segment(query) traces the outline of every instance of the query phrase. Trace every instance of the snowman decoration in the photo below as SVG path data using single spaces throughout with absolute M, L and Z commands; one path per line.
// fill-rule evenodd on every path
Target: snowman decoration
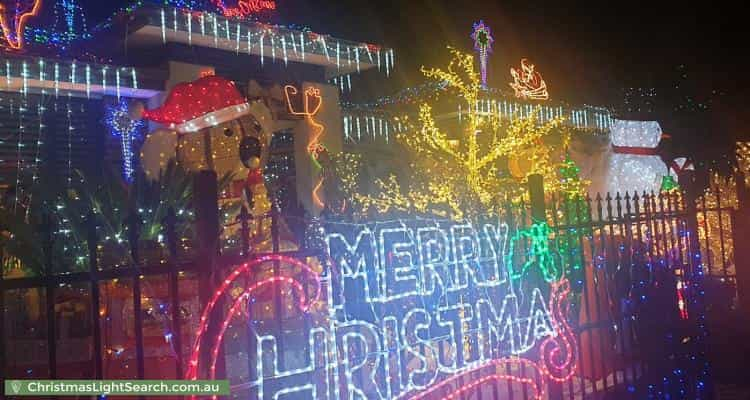
M 641 194 L 660 193 L 666 176 L 670 180 L 678 178 L 673 167 L 671 171 L 658 154 L 657 149 L 662 138 L 663 134 L 661 127 L 657 121 L 637 121 L 615 120 L 611 128 L 611 148 L 607 166 L 600 186 L 603 192 L 609 192 L 613 197 L 617 192 L 624 196 L 624 192 Z

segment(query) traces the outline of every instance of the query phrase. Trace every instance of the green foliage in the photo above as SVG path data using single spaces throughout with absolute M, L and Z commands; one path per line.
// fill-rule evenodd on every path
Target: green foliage
M 6 207 L 0 207 L 0 246 L 3 252 L 3 274 L 6 274 L 17 262 L 37 274 L 42 271 L 44 264 L 44 250 L 41 245 L 41 239 L 31 223 L 29 224 L 24 212 L 14 212 L 12 208 Z
M 153 181 L 140 174 L 130 186 L 122 180 L 119 173 L 113 169 L 106 170 L 99 176 L 87 176 L 78 170 L 70 185 L 54 182 L 26 186 L 33 188 L 32 202 L 26 209 L 10 204 L 0 205 L 0 244 L 3 250 L 4 269 L 21 264 L 25 274 L 40 274 L 44 269 L 46 257 L 51 260 L 55 271 L 79 271 L 88 268 L 88 239 L 91 223 L 95 223 L 99 244 L 108 242 L 127 246 L 129 239 L 136 238 L 140 241 L 156 241 L 165 233 L 163 225 L 172 207 L 176 214 L 175 234 L 180 238 L 193 236 L 193 216 L 190 203 L 193 197 L 193 179 L 191 173 L 171 161 Z M 232 175 L 226 175 L 218 181 L 220 190 L 227 187 L 232 180 Z M 227 207 L 223 207 L 222 216 L 233 211 Z M 134 227 L 138 232 L 131 232 Z

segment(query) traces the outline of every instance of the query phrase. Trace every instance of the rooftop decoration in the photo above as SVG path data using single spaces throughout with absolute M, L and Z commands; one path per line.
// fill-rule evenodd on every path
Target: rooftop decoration
M 0 41 L 0 48 L 5 47 L 14 50 L 21 50 L 24 46 L 24 30 L 28 19 L 38 15 L 42 7 L 42 0 L 2 0 L 0 3 L 0 26 L 2 29 L 4 43 Z
M 525 57 L 521 61 L 521 68 L 517 69 L 512 67 L 511 72 L 514 81 L 509 85 L 514 89 L 516 97 L 523 99 L 536 100 L 545 100 L 549 99 L 546 82 L 542 78 L 540 74 L 535 70 L 535 66 L 529 62 Z
M 481 19 L 478 23 L 474 23 L 471 37 L 474 41 L 474 48 L 478 51 L 480 59 L 481 80 L 483 88 L 487 88 L 487 68 L 488 54 L 492 52 L 492 44 L 494 43 L 494 39 L 492 36 L 490 27 L 484 24 L 484 23 Z
M 159 36 L 164 43 L 173 42 L 196 46 L 210 47 L 238 53 L 257 55 L 262 66 L 269 62 L 274 63 L 281 61 L 286 65 L 290 62 L 297 62 L 320 65 L 330 69 L 334 76 L 340 76 L 376 67 L 389 77 L 394 65 L 395 56 L 393 50 L 373 44 L 349 41 L 295 27 L 276 25 L 253 21 L 246 21 L 206 12 L 194 12 L 187 10 L 166 7 L 159 9 L 146 9 L 142 13 L 146 20 L 146 25 L 133 33 L 134 35 Z
M 157 94 L 161 88 L 150 85 L 142 85 L 139 78 L 140 74 L 136 68 L 97 64 L 72 60 L 66 60 L 42 58 L 31 59 L 27 58 L 0 57 L 0 91 L 14 91 L 26 94 L 30 90 L 45 90 L 50 94 L 57 96 L 61 94 L 74 92 L 84 94 L 87 98 L 96 95 L 107 95 L 119 97 L 144 98 L 150 98 Z
M 226 0 L 211 0 L 215 5 L 220 8 L 224 16 L 229 17 L 245 18 L 265 11 L 272 11 L 276 9 L 276 2 L 272 0 L 229 0 L 229 3 L 235 2 L 235 6 L 228 6 Z

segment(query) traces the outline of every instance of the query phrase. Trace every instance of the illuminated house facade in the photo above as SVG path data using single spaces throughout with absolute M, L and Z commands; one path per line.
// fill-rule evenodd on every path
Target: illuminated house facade
M 703 319 L 702 311 L 684 284 L 699 267 L 692 236 L 667 227 L 689 225 L 676 201 L 662 216 L 639 212 L 619 218 L 586 215 L 547 208 L 544 185 L 518 184 L 531 206 L 494 201 L 508 211 L 468 218 L 406 212 L 394 219 L 326 218 L 332 202 L 323 186 L 332 153 L 358 153 L 369 157 L 363 180 L 412 168 L 395 138 L 413 128 L 402 116 L 415 117 L 417 100 L 441 92 L 443 83 L 369 104 L 352 105 L 340 100 L 355 74 L 392 75 L 395 56 L 391 49 L 243 17 L 277 7 L 272 0 L 211 1 L 211 12 L 188 7 L 196 1 L 175 0 L 126 8 L 95 29 L 75 34 L 80 9 L 65 0 L 52 5 L 69 29 L 61 36 L 39 26 L 23 28 L 40 12 L 40 0 L 26 0 L 13 11 L 3 7 L 0 65 L 0 178 L 3 246 L 29 226 L 27 260 L 3 252 L 0 280 L 0 376 L 16 378 L 187 379 L 229 378 L 234 398 L 281 399 L 391 399 L 476 398 L 566 398 L 605 397 L 610 384 L 643 398 L 660 396 L 668 380 L 673 393 L 688 385 L 679 369 L 701 376 L 690 393 L 701 392 L 706 369 L 702 356 L 703 322 L 690 333 L 689 349 L 663 345 L 688 318 Z M 445 132 L 459 133 L 467 116 L 496 116 L 505 121 L 538 113 L 540 122 L 565 117 L 565 127 L 601 140 L 600 147 L 580 151 L 582 175 L 594 174 L 584 162 L 610 167 L 610 159 L 590 156 L 612 150 L 623 160 L 652 155 L 661 133 L 657 123 L 617 121 L 606 108 L 552 102 L 534 66 L 524 59 L 512 75 L 514 93 L 492 90 L 483 83 L 480 97 L 470 110 L 449 101 L 435 105 L 435 120 Z M 484 79 L 491 34 L 480 22 L 481 62 Z M 641 278 L 654 264 L 670 266 L 647 287 Z M 510 161 L 492 159 L 493 172 L 511 170 Z M 177 208 L 162 199 L 184 188 Z M 608 251 L 616 247 L 629 257 L 627 265 Z M 631 290 L 606 290 L 621 284 Z
M 231 81 L 249 102 L 260 102 L 273 121 L 265 121 L 263 128 L 284 136 L 288 147 L 294 142 L 302 144 L 296 150 L 303 153 L 311 133 L 302 116 L 291 113 L 289 102 L 300 101 L 304 89 L 314 87 L 320 91 L 321 105 L 315 119 L 326 127 L 321 139 L 333 152 L 341 147 L 342 129 L 338 82 L 346 79 L 348 75 L 378 69 L 386 76 L 393 67 L 393 51 L 376 45 L 348 41 L 316 33 L 256 22 L 247 22 L 207 12 L 189 12 L 175 8 L 145 6 L 115 17 L 97 36 L 84 41 L 87 52 L 94 51 L 100 58 L 115 60 L 114 64 L 100 64 L 70 59 L 37 57 L 3 51 L 1 64 L 3 79 L 1 83 L 3 126 L 9 134 L 18 132 L 18 141 L 4 140 L 2 144 L 3 173 L 1 184 L 5 188 L 21 183 L 21 174 L 14 174 L 19 170 L 33 175 L 35 171 L 47 168 L 64 179 L 71 178 L 75 169 L 100 170 L 104 164 L 124 161 L 116 137 L 100 134 L 109 129 L 104 122 L 106 106 L 124 99 L 144 102 L 147 108 L 158 108 L 175 85 L 213 74 Z M 311 193 L 312 171 L 297 157 L 282 157 L 277 161 L 271 160 L 270 168 L 277 168 L 296 178 L 297 193 Z M 221 148 L 229 143 L 217 143 L 218 174 L 237 171 L 221 162 L 232 155 Z M 284 91 L 287 84 L 300 91 L 290 99 Z M 310 210 L 315 209 L 309 196 L 302 195 L 301 201 Z M 158 130 L 160 124 L 152 123 L 138 135 Z M 188 157 L 187 161 L 197 168 L 203 161 Z M 115 61 L 127 61 L 127 66 L 117 65 Z
M 33 202 L 40 182 L 73 188 L 82 175 L 107 179 L 109 169 L 131 181 L 140 172 L 155 180 L 170 161 L 176 161 L 189 171 L 212 169 L 220 177 L 232 174 L 233 182 L 222 188 L 220 203 L 249 196 L 244 190 L 253 169 L 240 159 L 241 149 L 260 143 L 259 157 L 269 194 L 284 213 L 315 214 L 321 211 L 315 190 L 320 178 L 310 151 L 313 139 L 332 152 L 341 150 L 343 139 L 343 115 L 338 102 L 342 84 L 353 74 L 379 71 L 385 79 L 394 67 L 394 51 L 377 45 L 355 42 L 305 30 L 237 18 L 241 9 L 189 10 L 145 3 L 118 13 L 78 41 L 65 42 L 68 49 L 59 56 L 50 56 L 49 47 L 38 44 L 43 28 L 28 28 L 24 39 L 1 35 L 0 79 L 0 187 L 7 192 L 2 200 L 13 209 L 22 209 Z M 5 326 L 7 370 L 11 376 L 45 376 L 49 349 L 42 310 L 38 308 L 41 291 L 14 291 L 5 304 L 23 317 Z M 134 361 L 133 303 L 128 279 L 114 279 L 100 284 L 103 300 L 100 309 L 104 376 L 124 378 L 135 376 Z M 91 291 L 74 285 L 56 290 L 58 376 L 92 377 L 93 344 L 89 335 L 91 324 L 80 325 L 72 321 L 90 320 L 92 310 L 84 305 Z M 162 370 L 174 371 L 174 355 L 165 353 L 163 323 L 154 317 L 170 291 L 164 280 L 147 279 L 149 288 L 143 298 L 144 312 L 143 338 L 146 376 L 159 376 Z M 207 98 L 184 86 L 213 80 L 231 83 L 232 88 L 220 94 L 236 96 L 240 102 L 224 109 L 232 115 L 221 115 L 218 105 L 197 116 L 189 112 Z M 200 313 L 195 280 L 181 283 L 181 314 L 189 326 Z M 180 124 L 161 123 L 156 116 L 165 117 L 174 106 L 184 106 L 185 115 L 171 116 L 203 125 L 195 129 L 181 130 Z M 121 253 L 104 247 L 99 260 L 101 268 L 117 267 Z M 28 272 L 5 265 L 6 279 L 28 276 Z M 179 96 L 196 96 L 190 103 L 169 103 Z M 185 335 L 182 342 L 186 350 L 193 336 Z M 269 204 L 257 204 L 253 207 L 269 209 Z M 134 110 L 140 107 L 146 110 L 137 116 Z M 251 3 L 270 6 L 272 1 Z M 259 141 L 242 142 L 248 136 Z

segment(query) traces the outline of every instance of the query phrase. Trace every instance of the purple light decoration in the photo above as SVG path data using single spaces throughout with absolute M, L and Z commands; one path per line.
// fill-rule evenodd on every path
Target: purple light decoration
M 487 88 L 487 68 L 488 54 L 492 52 L 492 44 L 494 43 L 494 39 L 492 36 L 490 27 L 484 24 L 482 20 L 473 24 L 473 30 L 471 37 L 474 41 L 474 48 L 479 52 L 481 75 L 481 80 L 482 88 Z
M 127 100 L 123 99 L 120 102 L 106 107 L 104 123 L 109 127 L 110 131 L 113 136 L 119 136 L 121 140 L 123 161 L 123 174 L 127 182 L 132 182 L 134 171 L 133 160 L 134 156 L 132 147 L 136 136 L 146 124 L 141 120 L 134 120 L 130 117 L 129 110 L 129 105 Z

